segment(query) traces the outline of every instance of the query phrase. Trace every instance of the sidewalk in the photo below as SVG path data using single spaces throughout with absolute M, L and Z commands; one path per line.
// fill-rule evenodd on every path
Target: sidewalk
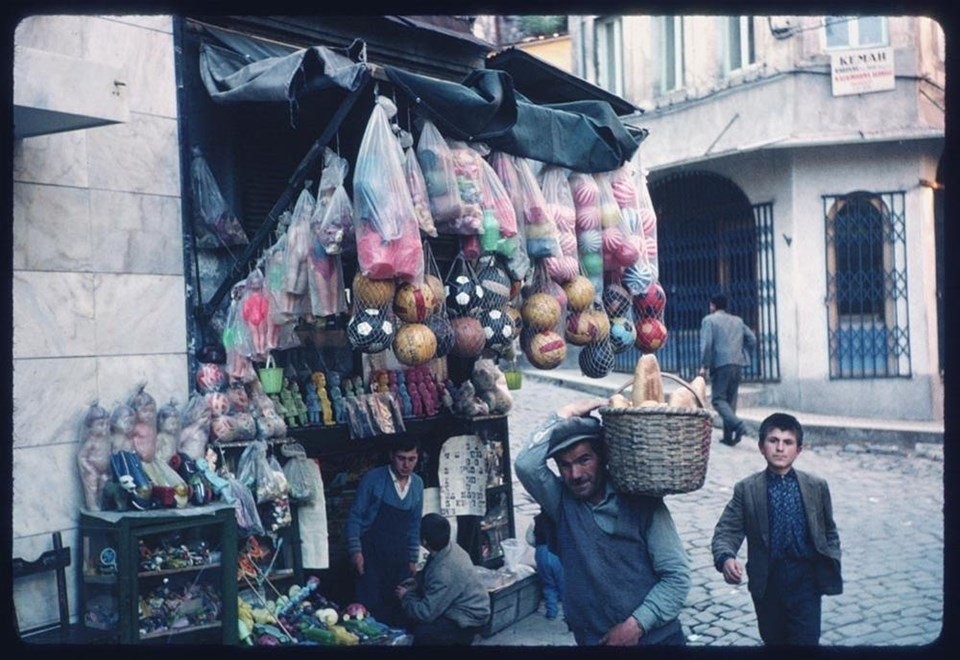
M 762 420 L 773 412 L 788 412 L 802 421 L 805 439 L 811 442 L 826 444 L 858 444 L 872 450 L 881 450 L 885 447 L 893 451 L 942 451 L 944 436 L 944 422 L 909 421 L 894 419 L 862 418 L 827 415 L 762 406 L 756 403 L 760 390 L 760 385 L 741 385 L 737 415 L 745 422 L 749 435 L 755 436 Z M 563 367 L 547 371 L 529 367 L 523 370 L 523 378 L 552 384 L 596 396 L 607 397 L 632 382 L 632 374 L 612 373 L 600 379 L 589 378 L 578 369 Z M 666 396 L 680 385 L 664 378 L 664 389 Z M 714 412 L 714 427 L 720 427 L 720 417 Z

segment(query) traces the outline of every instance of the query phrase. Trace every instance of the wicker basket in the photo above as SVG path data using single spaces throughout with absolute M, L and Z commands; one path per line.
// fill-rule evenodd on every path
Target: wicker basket
M 268 354 L 265 366 L 257 371 L 263 390 L 267 394 L 276 394 L 281 391 L 283 383 L 283 368 L 276 367 L 272 354 Z
M 652 408 L 642 407 L 615 408 L 606 406 L 600 408 L 608 454 L 608 470 L 612 486 L 620 492 L 658 497 L 695 491 L 704 485 L 711 441 L 712 425 L 711 413 L 703 408 L 703 403 L 694 391 L 694 396 L 700 405 L 698 409 L 667 407 Z M 669 373 L 661 373 L 666 377 L 693 391 L 685 381 Z M 629 387 L 630 382 L 618 391 Z

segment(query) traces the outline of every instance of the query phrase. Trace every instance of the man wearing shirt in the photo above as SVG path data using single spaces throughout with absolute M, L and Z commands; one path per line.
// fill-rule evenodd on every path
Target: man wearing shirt
M 760 424 L 758 445 L 768 467 L 739 481 L 715 528 L 712 543 L 712 552 L 716 568 L 729 584 L 740 584 L 744 568 L 736 558 L 739 547 L 746 536 L 748 587 L 755 605 L 760 635 L 765 644 L 817 645 L 821 630 L 821 596 L 842 593 L 840 541 L 833 515 L 829 487 L 822 478 L 792 468 L 793 463 L 802 450 L 803 431 L 798 419 L 786 413 L 773 413 Z
M 349 559 L 357 575 L 356 600 L 361 603 L 379 620 L 389 625 L 402 626 L 403 618 L 394 591 L 397 584 L 415 574 L 420 550 L 420 522 L 422 514 L 424 485 L 421 477 L 413 472 L 418 462 L 418 447 L 415 441 L 408 441 L 398 445 L 391 451 L 389 464 L 369 470 L 361 479 L 345 525 Z
M 565 610 L 567 623 L 579 645 L 615 645 L 686 644 L 684 635 L 677 617 L 690 589 L 691 580 L 689 562 L 669 512 L 661 498 L 627 495 L 614 491 L 606 478 L 602 424 L 589 413 L 607 402 L 603 399 L 590 399 L 563 405 L 534 431 L 515 460 L 516 473 L 523 486 L 557 524 L 558 550 L 564 573 L 564 599 L 571 606 Z M 561 476 L 554 474 L 546 461 L 554 459 Z

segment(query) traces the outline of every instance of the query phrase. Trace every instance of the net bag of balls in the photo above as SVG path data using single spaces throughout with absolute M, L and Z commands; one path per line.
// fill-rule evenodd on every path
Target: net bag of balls
M 651 404 L 649 399 L 640 405 L 600 406 L 599 413 L 603 422 L 607 456 L 607 466 L 612 486 L 620 492 L 657 497 L 691 492 L 703 487 L 708 463 L 712 428 L 711 413 L 705 409 L 701 396 L 689 384 L 673 374 L 654 373 L 662 400 L 662 377 L 672 380 L 693 395 L 690 399 L 694 406 L 669 405 L 661 401 Z M 631 382 L 619 390 L 638 386 Z

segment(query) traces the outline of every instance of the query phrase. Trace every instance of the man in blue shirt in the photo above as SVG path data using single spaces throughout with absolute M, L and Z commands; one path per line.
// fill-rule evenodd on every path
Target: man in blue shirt
M 566 621 L 579 645 L 603 645 L 626 646 L 654 644 L 686 644 L 678 616 L 689 591 L 691 580 L 689 563 L 670 514 L 661 498 L 626 495 L 614 491 L 607 479 L 601 420 L 589 414 L 607 400 L 590 399 L 566 404 L 550 415 L 532 434 L 515 460 L 516 473 L 523 486 L 557 524 L 558 553 L 563 567 Z M 559 477 L 547 465 L 550 458 L 555 459 Z
M 767 462 L 767 468 L 739 481 L 715 528 L 711 546 L 715 564 L 727 583 L 740 584 L 744 568 L 735 557 L 743 539 L 747 539 L 749 590 L 755 605 L 760 635 L 765 644 L 818 644 L 821 630 L 821 596 L 842 593 L 839 535 L 833 517 L 829 487 L 823 479 L 792 468 L 793 463 L 802 450 L 803 431 L 798 419 L 786 413 L 773 413 L 760 424 L 758 446 Z
M 404 619 L 394 592 L 399 583 L 415 574 L 420 550 L 420 522 L 422 515 L 424 486 L 421 477 L 414 472 L 418 459 L 418 447 L 415 441 L 410 440 L 397 445 L 391 452 L 389 464 L 369 470 L 361 479 L 346 522 L 347 550 L 351 564 L 357 574 L 356 598 L 379 620 L 389 625 L 401 626 Z

